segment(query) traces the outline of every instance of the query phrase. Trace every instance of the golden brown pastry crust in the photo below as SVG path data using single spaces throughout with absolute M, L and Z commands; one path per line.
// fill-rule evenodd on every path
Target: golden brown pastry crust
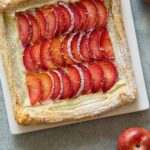
M 0 11 L 4 12 L 17 7 L 21 6 L 27 2 L 28 4 L 29 0 L 0 0 Z M 78 0 L 63 0 L 61 1 L 69 2 L 70 1 L 71 2 L 80 1 Z M 40 0 L 30 0 L 30 3 L 34 2 L 33 3 L 35 2 L 36 3 Z M 43 0 L 43 2 L 45 1 L 47 0 Z M 52 1 L 54 0 L 50 0 Z
M 5 11 L 9 9 L 13 8 L 26 2 L 28 0 L 0 0 L 0 9 L 1 11 Z
M 117 65 L 120 74 L 124 77 L 126 81 L 125 85 L 119 88 L 113 92 L 113 96 L 109 96 L 101 101 L 101 94 L 93 95 L 86 95 L 86 101 L 82 102 L 83 96 L 81 96 L 74 101 L 78 101 L 81 100 L 81 103 L 77 104 L 73 104 L 69 105 L 70 101 L 66 103 L 65 107 L 60 105 L 56 108 L 51 107 L 47 105 L 40 107 L 26 107 L 22 105 L 20 97 L 16 87 L 16 85 L 13 74 L 11 56 L 11 48 L 9 45 L 9 37 L 5 30 L 0 30 L 0 37 L 1 55 L 3 62 L 8 83 L 10 91 L 12 96 L 13 102 L 13 108 L 16 120 L 20 124 L 24 125 L 37 124 L 52 124 L 56 125 L 75 122 L 78 122 L 86 120 L 93 119 L 98 116 L 105 112 L 107 112 L 126 104 L 131 103 L 137 98 L 137 91 L 132 70 L 130 57 L 123 24 L 120 9 L 120 0 L 111 0 L 111 6 L 109 11 L 111 11 L 112 15 L 111 17 L 116 35 L 116 37 L 120 47 L 119 52 L 115 55 L 120 55 L 121 63 L 118 59 Z M 2 15 L 0 15 L 0 25 L 1 29 L 5 29 L 4 20 Z

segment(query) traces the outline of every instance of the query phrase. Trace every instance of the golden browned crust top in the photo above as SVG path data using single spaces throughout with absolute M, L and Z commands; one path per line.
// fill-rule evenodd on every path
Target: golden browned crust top
M 21 5 L 27 1 L 28 0 L 0 0 L 0 10 L 3 11 L 7 11 L 7 10 L 15 7 Z

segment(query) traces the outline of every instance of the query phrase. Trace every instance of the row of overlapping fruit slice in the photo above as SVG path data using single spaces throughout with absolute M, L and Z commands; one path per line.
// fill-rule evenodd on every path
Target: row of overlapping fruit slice
M 114 85 L 117 80 L 117 71 L 116 67 L 112 61 L 115 59 L 111 40 L 108 32 L 106 28 L 107 22 L 107 10 L 103 1 L 99 0 L 84 0 L 76 3 L 69 3 L 59 2 L 54 5 L 50 5 L 26 11 L 27 12 L 20 12 L 16 14 L 18 23 L 18 28 L 20 39 L 24 48 L 23 59 L 24 64 L 28 72 L 26 76 L 31 103 L 33 105 L 50 99 L 54 101 L 62 99 L 68 99 L 73 98 L 93 92 L 94 93 L 103 90 L 103 92 L 107 92 Z

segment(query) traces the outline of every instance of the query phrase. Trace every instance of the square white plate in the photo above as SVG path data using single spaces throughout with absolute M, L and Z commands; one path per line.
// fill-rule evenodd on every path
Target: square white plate
M 122 11 L 123 19 L 125 27 L 127 38 L 130 50 L 131 50 L 131 55 L 133 66 L 137 84 L 139 96 L 138 100 L 134 103 L 130 105 L 123 107 L 115 111 L 108 113 L 105 115 L 101 116 L 101 118 L 111 116 L 123 114 L 140 111 L 145 110 L 149 108 L 149 103 L 146 90 L 143 74 L 141 64 L 137 42 L 134 25 L 131 9 L 130 0 L 122 0 Z M 8 88 L 7 82 L 5 76 L 4 69 L 1 60 L 0 61 L 0 75 L 4 96 L 7 112 L 10 129 L 11 133 L 14 134 L 20 134 L 34 131 L 39 130 L 55 127 L 55 126 L 48 125 L 32 126 L 22 126 L 17 124 L 14 118 L 12 107 L 12 101 Z M 74 122 L 70 122 L 69 124 L 73 123 Z

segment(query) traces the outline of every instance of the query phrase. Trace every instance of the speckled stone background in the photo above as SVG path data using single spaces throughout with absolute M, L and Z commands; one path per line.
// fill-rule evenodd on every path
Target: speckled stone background
M 11 135 L 9 130 L 4 101 L 3 95 L 0 84 L 0 150 L 116 150 L 116 142 L 119 135 L 123 130 L 129 127 L 134 126 L 141 126 L 146 128 L 150 130 L 150 111 L 146 111 L 142 112 L 125 115 L 97 120 L 78 124 L 65 126 L 57 128 L 45 130 L 27 134 L 15 136 Z M 135 24 L 138 42 L 139 46 L 143 69 L 149 98 L 150 98 L 150 5 L 144 4 L 142 0 L 131 0 L 133 13 Z

